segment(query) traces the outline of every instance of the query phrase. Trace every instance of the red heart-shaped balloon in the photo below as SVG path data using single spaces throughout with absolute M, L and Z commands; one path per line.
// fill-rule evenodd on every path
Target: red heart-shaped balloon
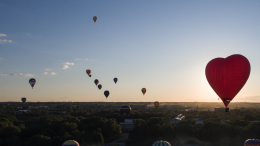
M 248 79 L 248 78 L 250 74 L 250 64 L 248 60 L 248 59 L 241 55 L 237 54 L 230 56 L 226 58 L 216 58 L 212 60 L 207 64 L 206 69 L 206 77 L 210 85 L 216 93 L 222 100 L 226 107 L 230 102 L 237 94 L 242 88 Z

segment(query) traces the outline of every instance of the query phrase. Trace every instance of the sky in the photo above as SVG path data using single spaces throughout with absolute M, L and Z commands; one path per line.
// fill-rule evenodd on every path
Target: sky
M 215 1 L 201 0 L 196 1 L 180 0 L 169 0 L 157 1 L 143 0 L 121 1 L 117 0 L 111 1 L 100 0 L 92 1 L 79 0 L 75 1 L 69 0 L 28 0 L 24 1 L 2 0 L 0 6 L 0 102 L 11 101 L 20 101 L 22 97 L 26 97 L 27 101 L 36 102 L 62 101 L 85 102 L 94 102 L 98 101 L 111 102 L 212 102 L 221 102 L 207 81 L 205 74 L 205 67 L 210 60 L 219 57 L 225 58 L 233 54 L 240 54 L 244 56 L 250 61 L 251 71 L 248 81 L 237 95 L 232 102 L 260 102 L 260 92 L 259 88 L 260 82 L 260 16 L 260 1 L 224 0 Z M 32 90 L 28 82 L 30 78 L 36 78 L 36 84 Z M 94 83 L 96 78 L 103 87 L 100 91 Z M 91 79 L 86 73 L 86 69 L 91 69 Z M 106 100 L 104 90 L 111 92 Z M 147 91 L 144 96 L 140 90 L 145 87 Z M 117 83 L 112 82 L 114 77 L 119 78 Z M 97 16 L 97 21 L 93 22 L 93 16 Z

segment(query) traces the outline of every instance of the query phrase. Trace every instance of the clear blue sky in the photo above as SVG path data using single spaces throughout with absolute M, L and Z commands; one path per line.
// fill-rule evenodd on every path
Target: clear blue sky
M 155 101 L 168 102 L 176 102 L 183 101 L 187 102 L 200 101 L 220 102 L 217 96 L 208 83 L 205 76 L 205 67 L 210 60 L 217 57 L 225 57 L 235 54 L 241 54 L 248 58 L 251 64 L 251 74 L 246 84 L 232 102 L 238 102 L 243 101 L 260 102 L 260 28 L 260 1 L 254 0 L 249 1 L 231 0 L 227 1 L 223 0 L 217 1 L 200 0 L 196 1 L 181 0 L 175 1 L 171 0 L 157 1 L 144 0 L 122 1 L 110 1 L 60 0 L 56 1 L 48 0 L 37 1 L 33 0 L 20 1 L 8 0 L 2 0 L 0 6 L 0 101 L 20 101 L 21 97 L 26 97 L 28 101 L 80 101 L 84 102 L 93 101 L 124 102 L 151 102 Z M 32 76 L 38 81 L 32 90 L 28 81 Z M 103 86 L 102 90 L 98 90 L 94 83 L 94 79 L 98 79 Z M 92 69 L 92 78 L 87 77 L 86 69 Z M 110 96 L 106 99 L 103 93 L 106 89 L 110 91 Z M 148 91 L 143 97 L 141 90 L 144 86 Z M 99 18 L 95 24 L 92 19 L 94 15 Z M 114 76 L 118 78 L 116 86 L 113 81 Z

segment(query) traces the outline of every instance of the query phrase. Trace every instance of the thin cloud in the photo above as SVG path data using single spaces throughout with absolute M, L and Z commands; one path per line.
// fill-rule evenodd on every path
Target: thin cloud
M 21 73 L 19 74 L 8 74 L 11 76 L 22 76 L 24 74 Z
M 52 69 L 45 69 L 46 71 L 50 71 Z
M 2 59 L 0 56 L 0 61 Z
M 9 74 L 1 74 L 1 76 L 9 76 Z
M 70 67 L 68 65 L 64 65 L 60 67 L 62 67 L 62 69 L 66 69 Z
M 70 67 L 67 65 L 74 65 L 74 63 L 66 62 L 62 64 L 65 64 L 62 66 L 60 66 L 64 69 L 66 69 Z
M 35 75 L 29 74 L 25 74 L 25 77 L 33 77 Z
M 74 63 L 65 62 L 64 64 L 67 65 L 74 65 Z
M 6 36 L 6 34 L 0 33 L 0 37 L 2 37 Z
M 84 60 L 94 60 L 92 59 L 84 58 L 86 59 Z
M 77 58 L 74 60 L 83 60 L 81 58 Z
M 33 77 L 35 75 L 30 74 L 26 74 L 24 75 L 21 73 L 17 74 L 1 74 L 1 76 L 20 76 L 29 77 Z
M 49 73 L 47 72 L 42 73 L 45 75 Z
M 51 75 L 56 75 L 58 73 L 52 72 L 51 71 Z
M 0 44 L 10 43 L 14 41 L 11 40 L 3 39 L 4 40 L 0 39 Z

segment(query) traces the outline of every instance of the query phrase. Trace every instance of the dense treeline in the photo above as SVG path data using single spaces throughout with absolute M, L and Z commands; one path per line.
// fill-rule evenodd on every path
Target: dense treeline
M 114 112 L 110 111 L 93 112 L 89 111 L 83 111 L 80 109 L 73 108 L 75 109 L 68 109 L 68 112 L 66 114 L 60 113 L 50 113 L 47 111 L 36 110 L 36 111 L 29 113 L 25 113 L 21 115 L 11 114 L 0 114 L 0 140 L 1 146 L 56 146 L 61 145 L 64 141 L 73 139 L 79 142 L 81 146 L 90 145 L 102 145 L 106 141 L 113 141 L 121 134 L 122 128 L 118 123 L 116 119 L 121 120 L 122 116 L 119 115 L 119 111 Z
M 129 133 L 129 138 L 126 142 L 126 146 L 143 145 L 152 145 L 153 142 L 159 140 L 164 140 L 169 142 L 173 145 L 182 145 L 186 144 L 208 146 L 233 146 L 235 145 L 242 146 L 246 139 L 259 139 L 260 135 L 260 116 L 260 110 L 256 109 L 252 109 L 244 112 L 237 110 L 232 110 L 228 113 L 222 112 L 195 112 L 181 112 L 187 116 L 184 120 L 178 123 L 172 123 L 164 117 L 154 117 L 147 120 L 139 119 L 135 120 L 133 130 Z M 196 117 L 200 119 L 204 119 L 203 124 L 196 123 Z M 224 118 L 229 120 L 224 122 L 219 121 Z
M 144 112 L 132 111 L 128 119 L 136 119 L 134 123 L 134 128 L 129 131 L 123 131 L 123 127 L 118 124 L 124 121 L 124 119 L 118 110 L 104 110 L 100 111 L 84 110 L 78 106 L 75 108 L 66 108 L 66 113 L 62 110 L 57 109 L 50 111 L 45 111 L 37 110 L 19 115 L 14 112 L 9 114 L 0 112 L 0 140 L 1 146 L 54 146 L 61 145 L 64 141 L 73 139 L 79 142 L 81 146 L 101 145 L 117 140 L 122 132 L 129 133 L 129 138 L 126 142 L 126 146 L 136 146 L 138 145 L 147 146 L 158 140 L 164 140 L 168 141 L 173 145 L 193 144 L 209 146 L 227 146 L 242 145 L 246 139 L 259 138 L 260 134 L 260 110 L 258 109 L 248 109 L 244 112 L 239 110 L 232 110 L 228 113 L 223 112 L 201 111 L 184 111 L 161 109 L 151 109 Z M 185 119 L 178 123 L 171 123 L 171 120 L 179 114 L 185 115 Z M 203 124 L 196 124 L 196 120 L 204 120 Z M 227 122 L 220 122 L 223 118 Z

